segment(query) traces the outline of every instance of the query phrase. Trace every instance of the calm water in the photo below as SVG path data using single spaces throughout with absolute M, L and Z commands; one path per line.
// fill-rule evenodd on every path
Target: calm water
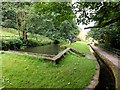
M 60 45 L 58 44 L 50 44 L 48 45 L 40 46 L 28 48 L 22 50 L 18 50 L 21 51 L 30 52 L 42 54 L 48 54 L 53 55 L 58 54 L 61 49 L 60 50 Z

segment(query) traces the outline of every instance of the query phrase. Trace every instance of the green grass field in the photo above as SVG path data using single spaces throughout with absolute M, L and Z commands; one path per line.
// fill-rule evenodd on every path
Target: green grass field
M 64 47 L 65 46 L 70 47 L 85 54 L 90 54 L 91 53 L 86 42 L 81 41 L 77 41 L 73 43 L 70 44 L 72 45 L 67 44 L 65 45 L 61 45 Z
M 77 50 L 86 54 L 90 53 L 90 49 L 89 51 L 87 44 L 85 42 L 81 42 L 77 41 L 77 42 L 71 44 L 70 47 L 71 47 Z
M 2 54 L 2 74 L 3 80 L 2 78 L 3 87 L 8 88 L 83 88 L 89 83 L 93 76 L 95 71 L 95 63 L 91 60 L 87 59 L 83 57 L 78 56 L 71 53 L 67 53 L 64 58 L 60 61 L 58 65 L 56 65 L 52 62 L 42 60 L 40 57 L 35 57 L 27 55 L 19 55 L 15 54 L 5 53 L 6 54 Z
M 48 61 L 44 61 L 41 57 L 37 57 L 26 55 L 22 55 L 12 54 L 8 52 L 3 53 L 5 54 L 1 54 L 2 60 L 2 74 L 3 80 L 2 78 L 3 87 L 8 88 L 83 88 L 87 85 L 88 85 L 92 78 L 95 72 L 95 65 L 94 61 L 81 56 L 79 56 L 71 52 L 67 52 L 67 54 L 60 60 L 59 64 L 56 65 L 52 62 Z M 82 43 L 77 42 L 74 44 L 73 42 L 72 46 L 74 49 L 74 47 L 78 49 L 79 45 L 77 44 L 82 44 L 84 47 L 84 44 Z M 86 52 L 87 52 L 89 51 L 86 45 L 85 44 L 86 50 L 86 51 L 83 49 L 80 49 Z M 77 47 L 75 46 L 78 45 Z

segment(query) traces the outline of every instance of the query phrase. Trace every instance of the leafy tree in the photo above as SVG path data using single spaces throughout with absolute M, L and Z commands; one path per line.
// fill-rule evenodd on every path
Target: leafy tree
M 37 13 L 39 15 L 44 15 L 45 14 L 51 16 L 54 23 L 55 24 L 59 24 L 66 20 L 74 20 L 72 19 L 76 17 L 76 16 L 73 12 L 71 8 L 71 7 L 70 3 L 66 2 L 38 2 L 33 4 L 33 8 L 36 14 Z
M 97 24 L 93 27 L 86 27 L 86 29 L 91 28 L 99 28 L 104 27 L 113 23 L 118 22 L 120 21 L 120 9 L 119 11 L 120 7 L 120 1 L 118 2 L 86 2 L 88 3 L 84 2 L 78 2 L 72 5 L 73 7 L 74 12 L 80 14 L 77 20 L 79 24 L 80 23 L 87 24 L 92 21 L 95 21 L 96 23 Z
M 88 37 L 91 37 L 98 41 L 99 41 L 100 45 L 101 43 L 105 45 L 105 47 L 113 47 L 119 49 L 120 49 L 119 45 L 120 47 L 120 26 L 117 25 L 117 23 L 113 23 L 115 24 L 112 24 L 103 28 L 96 28 L 90 29 L 92 30 L 88 33 Z
M 61 3 L 57 2 L 56 4 L 56 2 L 46 3 L 36 2 L 38 3 L 33 3 L 30 10 L 32 11 L 28 14 L 27 19 L 28 23 L 27 24 L 27 30 L 31 32 L 38 33 L 46 36 L 54 40 L 59 39 L 65 39 L 70 35 L 71 35 L 75 36 L 76 32 L 78 34 L 79 31 L 76 25 L 74 20 L 73 20 L 75 16 L 75 15 L 72 11 L 69 3 Z
M 88 23 L 93 21 L 95 22 L 95 26 L 86 27 L 85 29 L 87 29 L 92 28 L 88 35 L 89 36 L 93 37 L 94 39 L 99 41 L 99 43 L 104 43 L 104 45 L 108 47 L 112 47 L 120 49 L 119 47 L 120 43 L 120 29 L 119 31 L 120 27 L 119 28 L 120 24 L 120 1 L 118 2 L 104 2 L 100 1 L 102 2 L 78 2 L 72 5 L 73 9 L 75 13 L 79 14 L 78 18 L 77 19 L 78 25 L 79 23 L 88 24 Z
M 65 39 L 70 35 L 71 35 L 75 37 L 76 33 L 77 35 L 79 31 L 75 23 L 75 21 L 74 19 L 76 16 L 73 12 L 71 8 L 71 7 L 70 3 L 66 2 L 63 3 L 59 2 L 48 2 L 50 3 L 44 2 L 37 2 L 33 3 L 27 2 L 2 2 L 2 20 L 3 18 L 1 25 L 5 27 L 8 27 L 15 28 L 19 31 L 19 35 L 20 35 L 20 31 L 22 31 L 22 35 L 24 42 L 27 39 L 26 34 L 27 36 L 26 32 L 30 32 L 34 34 L 35 33 L 39 34 L 44 35 L 54 40 L 59 39 Z
M 15 23 L 16 23 L 15 19 L 16 15 L 15 12 L 12 7 L 14 6 L 10 3 L 6 3 L 2 2 L 1 7 L 2 7 L 1 12 L 2 16 L 2 20 L 1 25 L 4 27 L 15 28 Z

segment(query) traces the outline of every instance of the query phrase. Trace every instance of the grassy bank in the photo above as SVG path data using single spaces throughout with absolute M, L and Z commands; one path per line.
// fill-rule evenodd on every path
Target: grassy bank
M 87 54 L 91 53 L 86 42 L 81 41 L 77 41 L 73 43 L 72 42 L 70 46 L 70 44 L 62 45 L 63 48 L 65 46 L 70 47 L 80 52 Z
M 24 48 L 31 47 L 40 46 L 52 43 L 53 41 L 47 37 L 46 37 L 42 35 L 35 34 L 27 33 L 27 40 L 28 38 L 26 45 L 26 47 L 23 46 L 25 46 L 22 42 L 22 32 L 20 32 L 21 36 L 19 37 L 18 30 L 10 28 L 2 28 L 0 31 L 1 35 L 0 36 L 1 36 L 0 41 L 2 43 L 2 47 L 0 47 L 1 48 L 3 49 L 1 50 L 7 50 L 11 49 L 12 50 Z M 21 40 L 20 38 L 21 37 Z
M 0 36 L 18 36 L 19 34 L 17 30 L 16 29 L 8 28 L 0 28 L 0 32 L 2 34 Z
M 89 83 L 92 78 L 95 71 L 95 64 L 93 61 L 80 56 L 78 56 L 69 52 L 65 55 L 65 56 L 60 62 L 60 64 L 56 65 L 52 62 L 42 60 L 40 57 L 35 57 L 27 55 L 21 55 L 6 53 L 2 54 L 2 70 L 3 80 L 2 78 L 3 87 L 10 88 L 83 88 Z
M 17 39 L 15 38 L 19 37 L 19 33 L 18 30 L 11 28 L 1 28 L 0 33 L 2 34 L 0 36 L 11 36 L 9 37 L 2 37 L 3 41 L 5 39 L 15 39 L 13 38 Z M 53 41 L 47 37 L 46 37 L 42 35 L 36 34 L 32 34 L 28 32 L 27 34 L 27 38 L 31 40 L 35 40 L 42 43 L 51 42 Z M 20 37 L 22 37 L 22 31 L 20 31 Z

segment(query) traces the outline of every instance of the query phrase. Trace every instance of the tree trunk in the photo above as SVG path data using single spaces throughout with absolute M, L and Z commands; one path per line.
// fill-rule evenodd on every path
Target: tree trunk
M 26 24 L 25 26 L 25 9 L 24 11 L 25 5 L 23 1 L 23 5 L 22 16 L 22 23 L 21 21 L 22 30 L 23 34 L 22 32 L 23 43 L 26 43 L 27 37 L 26 31 L 25 28 Z

